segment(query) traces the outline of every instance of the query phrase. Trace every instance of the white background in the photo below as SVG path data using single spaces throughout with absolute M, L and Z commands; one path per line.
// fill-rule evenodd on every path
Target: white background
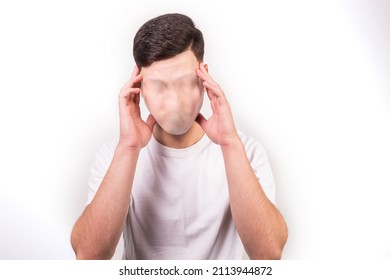
M 89 169 L 98 148 L 118 134 L 117 96 L 120 88 L 128 79 L 134 65 L 132 58 L 132 40 L 135 33 L 146 20 L 166 12 L 180 12 L 191 16 L 204 35 L 206 43 L 206 62 L 213 77 L 224 89 L 233 109 L 237 127 L 244 132 L 257 138 L 267 150 L 277 185 L 277 203 L 289 226 L 289 239 L 284 252 L 283 259 L 390 259 L 390 81 L 390 2 L 376 0 L 344 1 L 247 1 L 106 1 L 0 1 L 0 259 L 74 259 L 69 240 L 72 226 L 82 211 L 86 200 Z M 209 114 L 209 104 L 205 102 L 204 113 Z

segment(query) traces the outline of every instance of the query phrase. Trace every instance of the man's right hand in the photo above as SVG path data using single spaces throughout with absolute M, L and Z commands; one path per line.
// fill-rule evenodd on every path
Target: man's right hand
M 139 153 L 139 150 L 147 144 L 150 140 L 155 120 L 150 115 L 145 123 L 141 118 L 139 105 L 140 99 L 140 90 L 139 86 L 142 79 L 139 69 L 136 66 L 130 80 L 122 87 L 119 96 L 120 128 L 120 137 L 118 145 L 110 165 L 93 199 L 76 222 L 72 231 L 71 240 L 72 245 L 78 259 L 108 259 L 112 258 L 123 230 L 127 215 L 131 196 L 131 192 Z M 101 167 L 94 169 L 100 174 L 95 176 L 102 177 L 101 171 Z
M 156 122 L 152 115 L 149 115 L 145 123 L 141 118 L 139 102 L 140 104 L 140 84 L 142 80 L 142 75 L 136 65 L 130 79 L 121 89 L 119 96 L 120 131 L 119 145 L 127 148 L 136 149 L 140 149 L 147 145 L 151 138 L 153 127 Z

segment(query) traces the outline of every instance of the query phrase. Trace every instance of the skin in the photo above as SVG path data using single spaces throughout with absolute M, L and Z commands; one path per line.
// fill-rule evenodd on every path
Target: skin
M 207 65 L 198 62 L 190 50 L 169 59 L 153 63 L 150 67 L 143 67 L 141 73 L 136 66 L 131 77 L 122 88 L 119 95 L 120 137 L 112 162 L 93 200 L 85 209 L 73 228 L 71 240 L 77 259 L 110 259 L 113 255 L 124 226 L 128 210 L 135 171 L 140 150 L 150 141 L 152 134 L 161 144 L 174 148 L 184 148 L 193 145 L 206 133 L 213 142 L 220 145 L 224 160 L 229 192 L 232 217 L 248 256 L 252 259 L 280 259 L 287 239 L 287 227 L 281 214 L 265 195 L 247 158 L 244 147 L 237 133 L 230 106 L 221 87 L 214 81 L 208 72 Z M 164 107 L 169 109 L 178 106 L 188 110 L 189 114 L 195 118 L 186 132 L 180 135 L 174 135 L 164 130 Z M 189 100 L 179 98 L 180 86 L 176 87 L 183 73 L 195 73 L 184 78 L 192 79 L 196 75 L 200 84 L 192 88 Z M 169 102 L 165 99 L 154 99 L 156 92 L 148 91 L 155 80 L 165 83 L 166 88 L 171 88 Z M 199 103 L 202 99 L 204 88 L 210 101 L 213 114 L 207 121 L 197 110 Z M 145 122 L 141 119 L 139 103 L 141 90 L 150 114 Z M 195 116 L 191 115 L 196 110 Z
M 196 75 L 195 70 L 199 64 L 190 50 L 177 55 L 174 59 L 154 62 L 151 66 L 142 68 L 141 72 L 143 77 L 141 87 L 141 94 L 148 109 L 156 120 L 158 125 L 167 133 L 173 135 L 183 135 L 192 127 L 203 103 L 204 89 L 201 81 Z

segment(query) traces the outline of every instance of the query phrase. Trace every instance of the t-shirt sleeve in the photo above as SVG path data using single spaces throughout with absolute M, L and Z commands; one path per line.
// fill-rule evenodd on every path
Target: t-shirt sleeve
M 268 157 L 264 148 L 261 144 L 254 139 L 250 137 L 241 136 L 241 140 L 243 141 L 245 147 L 246 153 L 252 167 L 256 176 L 259 181 L 262 188 L 267 197 L 271 202 L 275 204 L 275 184 L 271 167 L 269 162 Z
M 95 195 L 98 190 L 105 175 L 111 163 L 116 145 L 117 140 L 115 139 L 109 143 L 106 143 L 101 146 L 95 156 L 95 158 L 90 170 L 90 173 L 88 181 L 88 194 L 87 205 L 91 203 Z

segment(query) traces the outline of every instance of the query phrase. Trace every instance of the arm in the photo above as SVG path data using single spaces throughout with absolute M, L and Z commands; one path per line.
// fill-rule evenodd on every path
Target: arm
M 219 85 L 214 82 L 202 63 L 197 71 L 198 78 L 202 79 L 211 103 L 213 114 L 208 121 L 200 113 L 197 120 L 211 140 L 220 145 L 223 153 L 230 198 L 230 205 L 233 219 L 248 256 L 252 259 L 280 259 L 282 251 L 287 239 L 287 227 L 282 216 L 276 207 L 269 201 L 261 187 L 247 158 L 244 147 L 237 133 L 234 123 L 229 103 Z
M 229 189 L 230 199 L 230 203 L 233 219 L 248 255 L 252 259 L 280 259 L 287 237 L 287 228 L 282 216 L 276 207 L 267 198 L 247 158 L 243 145 L 238 138 L 237 143 L 222 147 Z
M 140 118 L 139 97 L 140 88 L 136 87 L 143 78 L 136 67 L 130 81 L 123 86 L 119 95 L 120 131 L 120 138 L 111 163 L 95 196 L 91 203 L 87 206 L 82 214 L 75 224 L 71 236 L 71 240 L 72 246 L 76 254 L 77 259 L 110 259 L 113 255 L 123 229 L 129 205 L 133 180 L 140 149 L 146 145 L 150 139 L 155 120 L 150 115 L 146 123 Z

